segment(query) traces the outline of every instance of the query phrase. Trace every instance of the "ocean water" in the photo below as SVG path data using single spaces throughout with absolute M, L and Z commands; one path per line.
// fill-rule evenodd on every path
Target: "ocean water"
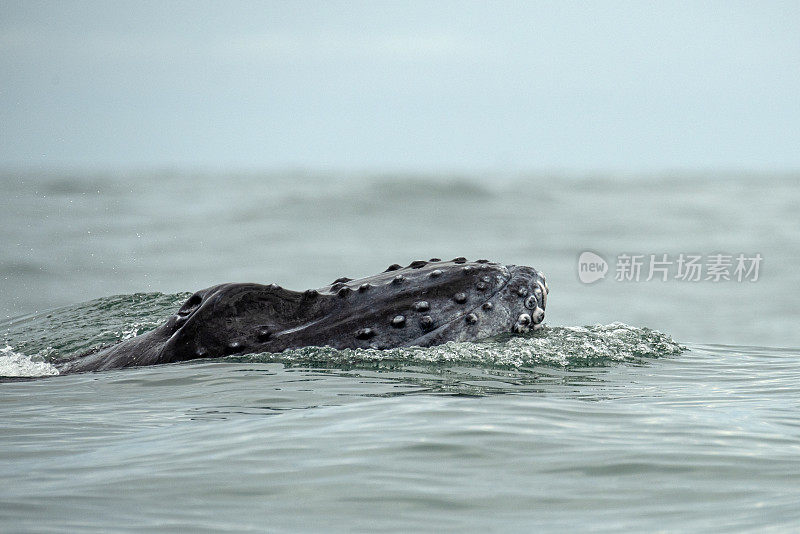
M 0 205 L 0 358 L 0 523 L 3 531 L 445 531 L 795 531 L 800 528 L 800 377 L 796 260 L 800 257 L 800 175 L 707 174 L 568 176 L 537 174 L 415 175 L 298 173 L 3 173 Z M 161 323 L 192 291 L 223 281 L 275 282 L 292 289 L 321 286 L 340 276 L 360 277 L 383 270 L 388 264 L 435 257 L 477 257 L 533 266 L 546 272 L 550 288 L 545 329 L 536 333 L 421 349 L 346 351 L 319 348 L 78 375 L 59 376 L 51 362 L 143 333 Z M 680 280 L 673 262 L 666 281 L 642 268 L 640 280 L 616 280 L 622 254 L 676 258 L 683 255 L 761 257 L 757 279 L 729 280 Z M 585 250 L 598 254 L 609 263 L 606 278 L 586 285 L 578 277 L 578 256 Z

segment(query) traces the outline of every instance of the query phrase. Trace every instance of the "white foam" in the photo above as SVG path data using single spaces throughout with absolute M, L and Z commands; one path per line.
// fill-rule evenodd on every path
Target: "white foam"
M 680 354 L 684 348 L 667 335 L 651 329 L 635 327 L 619 322 L 589 326 L 560 326 L 541 328 L 541 335 L 516 336 L 498 340 L 451 342 L 432 347 L 404 347 L 384 350 L 368 349 L 334 349 L 330 347 L 308 347 L 286 351 L 279 354 L 252 356 L 260 361 L 272 361 L 291 363 L 322 362 L 345 365 L 397 360 L 412 363 L 487 365 L 521 368 L 542 365 L 571 366 L 596 366 L 629 361 L 637 362 L 647 358 L 656 358 Z
M 14 352 L 10 345 L 0 349 L 0 376 L 9 377 L 32 377 L 58 375 L 59 373 L 56 367 L 49 363 L 42 361 L 35 361 L 32 357 L 22 354 Z

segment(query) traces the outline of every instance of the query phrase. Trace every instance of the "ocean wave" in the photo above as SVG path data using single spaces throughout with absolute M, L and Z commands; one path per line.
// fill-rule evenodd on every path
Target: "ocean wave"
M 167 294 L 153 292 L 115 295 L 16 318 L 0 322 L 0 335 L 3 343 L 14 348 L 19 354 L 41 354 L 52 364 L 98 348 L 112 345 L 143 333 L 156 327 L 164 321 L 166 317 L 175 311 L 191 293 Z

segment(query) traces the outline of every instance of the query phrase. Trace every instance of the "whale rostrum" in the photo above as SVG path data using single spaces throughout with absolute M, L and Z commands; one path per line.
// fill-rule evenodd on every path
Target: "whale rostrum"
M 543 274 L 528 266 L 503 265 L 486 260 L 468 261 L 464 258 L 443 261 L 433 258 L 427 261 L 415 261 L 404 268 L 395 263 L 382 273 L 361 279 L 339 278 L 329 285 L 300 292 L 285 289 L 275 284 L 235 283 L 221 284 L 196 292 L 158 328 L 110 347 L 57 364 L 61 373 L 101 370 L 264 352 L 276 352 L 307 346 L 329 346 L 335 348 L 366 348 L 381 349 L 412 346 L 431 346 L 451 341 L 471 341 L 507 332 L 524 333 L 542 325 L 549 290 Z

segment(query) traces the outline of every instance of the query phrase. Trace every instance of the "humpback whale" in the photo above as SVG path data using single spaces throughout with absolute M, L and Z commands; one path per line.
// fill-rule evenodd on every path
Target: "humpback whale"
M 542 326 L 549 289 L 543 274 L 528 266 L 504 265 L 486 260 L 468 261 L 464 258 L 443 261 L 433 258 L 427 261 L 417 260 L 404 267 L 394 264 L 380 274 L 355 280 L 343 277 L 324 287 L 301 292 L 288 290 L 275 284 L 229 283 L 214 286 L 194 293 L 165 323 L 153 330 L 115 345 L 56 364 L 61 373 L 93 371 L 262 352 L 276 352 L 307 346 L 329 346 L 335 348 L 366 348 L 381 349 L 412 346 L 431 346 L 451 341 L 477 340 L 506 332 L 524 333 Z

